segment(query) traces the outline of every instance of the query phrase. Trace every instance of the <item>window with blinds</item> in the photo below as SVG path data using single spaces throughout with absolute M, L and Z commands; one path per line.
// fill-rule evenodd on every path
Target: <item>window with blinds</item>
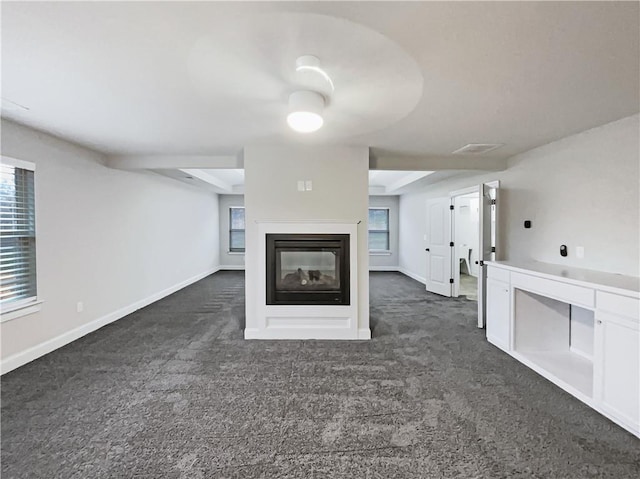
M 0 305 L 4 308 L 27 303 L 36 299 L 36 250 L 35 215 L 34 165 L 26 162 L 15 161 L 3 157 L 0 167 Z
M 230 207 L 229 212 L 229 222 L 230 226 L 229 233 L 229 252 L 245 252 L 245 211 L 244 207 Z
M 389 208 L 369 208 L 368 227 L 368 246 L 370 251 L 389 251 Z

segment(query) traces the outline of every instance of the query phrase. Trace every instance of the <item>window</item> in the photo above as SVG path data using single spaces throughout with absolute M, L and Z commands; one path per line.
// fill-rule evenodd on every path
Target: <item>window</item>
M 370 251 L 389 251 L 389 208 L 369 208 L 368 233 L 368 246 Z
M 229 211 L 230 211 L 229 223 L 230 227 L 229 234 L 229 252 L 245 252 L 245 207 L 230 207 Z
M 3 157 L 0 170 L 0 304 L 5 312 L 28 306 L 36 301 L 36 252 L 34 176 L 35 164 Z

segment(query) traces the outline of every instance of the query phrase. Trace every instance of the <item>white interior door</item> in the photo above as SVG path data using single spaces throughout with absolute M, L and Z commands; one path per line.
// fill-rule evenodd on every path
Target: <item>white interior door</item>
M 494 182 L 480 185 L 479 229 L 479 253 L 478 258 L 480 266 L 478 274 L 478 328 L 484 328 L 486 324 L 486 306 L 487 274 L 486 267 L 482 266 L 485 261 L 492 261 L 496 259 L 497 250 L 498 226 L 498 200 L 499 182 Z
M 426 289 L 431 292 L 450 297 L 452 293 L 451 274 L 452 261 L 451 232 L 451 197 L 427 200 L 426 256 L 427 260 L 426 283 Z

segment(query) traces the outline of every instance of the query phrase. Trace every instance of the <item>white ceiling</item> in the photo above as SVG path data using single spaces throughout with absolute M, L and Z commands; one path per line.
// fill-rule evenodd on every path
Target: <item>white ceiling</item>
M 451 152 L 469 143 L 505 143 L 503 147 L 484 155 L 488 158 L 503 158 L 571 134 L 639 112 L 640 32 L 639 2 L 280 2 L 238 3 L 206 2 L 2 2 L 2 97 L 30 109 L 3 110 L 3 116 L 111 154 L 234 155 L 248 144 L 293 142 L 368 145 L 376 156 L 450 157 Z M 335 92 L 326 111 L 326 126 L 316 135 L 299 136 L 289 131 L 284 120 L 288 94 L 296 87 L 292 72 L 296 56 L 315 53 L 334 80 Z

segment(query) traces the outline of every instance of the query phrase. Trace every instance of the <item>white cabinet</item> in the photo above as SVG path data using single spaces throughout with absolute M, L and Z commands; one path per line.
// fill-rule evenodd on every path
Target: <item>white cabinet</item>
M 489 278 L 487 280 L 487 295 L 486 330 L 487 340 L 496 346 L 506 351 L 510 350 L 510 288 L 508 283 Z
M 640 438 L 640 279 L 543 263 L 534 263 L 524 266 L 501 262 L 492 262 L 487 265 L 487 340 Z
M 606 413 L 612 417 L 624 423 L 630 428 L 637 432 L 640 421 L 640 328 L 636 319 L 597 310 L 596 318 L 594 363 L 595 371 L 595 399 Z

